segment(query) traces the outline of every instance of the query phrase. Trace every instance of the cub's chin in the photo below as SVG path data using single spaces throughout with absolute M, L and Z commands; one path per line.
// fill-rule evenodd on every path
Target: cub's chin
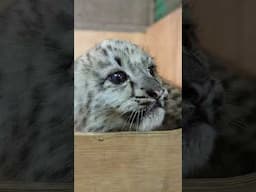
M 158 128 L 162 123 L 164 119 L 165 115 L 165 110 L 161 107 L 156 107 L 151 111 L 146 114 L 140 123 L 139 131 L 150 131 Z

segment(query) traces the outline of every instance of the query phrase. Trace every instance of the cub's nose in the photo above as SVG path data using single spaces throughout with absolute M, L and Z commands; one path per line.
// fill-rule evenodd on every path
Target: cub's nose
M 164 91 L 162 89 L 158 90 L 149 89 L 147 90 L 146 91 L 147 95 L 150 97 L 154 98 L 155 99 L 159 99 L 163 93 Z

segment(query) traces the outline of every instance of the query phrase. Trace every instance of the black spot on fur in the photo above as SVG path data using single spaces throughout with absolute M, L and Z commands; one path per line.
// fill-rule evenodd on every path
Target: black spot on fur
M 114 58 L 116 62 L 119 66 L 123 66 L 122 65 L 120 57 L 116 57 Z
M 90 105 L 92 98 L 92 94 L 91 91 L 88 95 L 88 100 L 87 98 L 88 101 L 85 108 L 88 110 L 88 117 L 91 112 L 90 109 Z
M 112 47 L 109 45 L 106 47 L 111 51 L 112 51 Z
M 106 49 L 102 49 L 103 54 L 106 56 L 108 56 L 108 53 Z

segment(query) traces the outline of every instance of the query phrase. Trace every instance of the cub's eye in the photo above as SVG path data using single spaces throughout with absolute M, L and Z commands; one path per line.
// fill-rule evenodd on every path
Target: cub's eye
M 124 82 L 128 79 L 128 76 L 123 71 L 120 71 L 116 72 L 112 74 L 109 75 L 107 79 L 111 82 L 115 84 L 120 84 Z
M 155 76 L 155 68 L 156 67 L 152 66 L 148 68 L 149 72 L 152 76 Z

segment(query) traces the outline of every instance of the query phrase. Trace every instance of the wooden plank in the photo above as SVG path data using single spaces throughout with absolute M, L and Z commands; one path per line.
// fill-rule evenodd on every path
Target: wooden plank
M 29 182 L 23 183 L 25 182 L 1 182 L 0 185 L 0 192 L 41 192 L 72 192 L 74 191 L 74 187 L 73 183 L 38 183 L 34 182 L 34 183 Z
M 184 179 L 182 189 L 183 187 L 183 192 L 255 192 L 256 190 L 256 173 L 252 173 L 252 174 L 228 178 L 221 178 L 201 179 Z
M 107 31 L 133 31 L 144 31 L 149 24 L 150 24 L 151 18 L 150 18 L 152 10 L 151 9 L 153 2 L 152 0 L 117 0 L 74 0 L 75 12 L 74 14 L 75 18 L 75 29 L 89 29 Z
M 81 192 L 87 191 L 94 192 L 132 192 L 181 192 L 181 129 L 178 130 L 158 132 L 132 133 L 82 134 L 75 134 L 75 192 Z
M 145 43 L 144 45 L 149 52 L 155 59 L 158 65 L 158 69 L 160 74 L 165 78 L 172 82 L 181 87 L 182 83 L 182 57 L 181 52 L 182 32 L 181 34 L 182 28 L 182 12 L 181 8 L 179 8 L 158 22 L 148 28 L 145 37 Z
M 106 39 L 113 39 L 128 40 L 133 42 L 139 45 L 143 45 L 144 39 L 144 33 L 137 33 L 119 32 L 103 31 L 83 30 L 75 30 L 74 35 L 74 45 L 75 49 L 74 52 L 74 57 L 76 58 L 81 55 L 81 54 L 86 52 L 91 48 L 95 46 L 95 44 L 100 42 Z

